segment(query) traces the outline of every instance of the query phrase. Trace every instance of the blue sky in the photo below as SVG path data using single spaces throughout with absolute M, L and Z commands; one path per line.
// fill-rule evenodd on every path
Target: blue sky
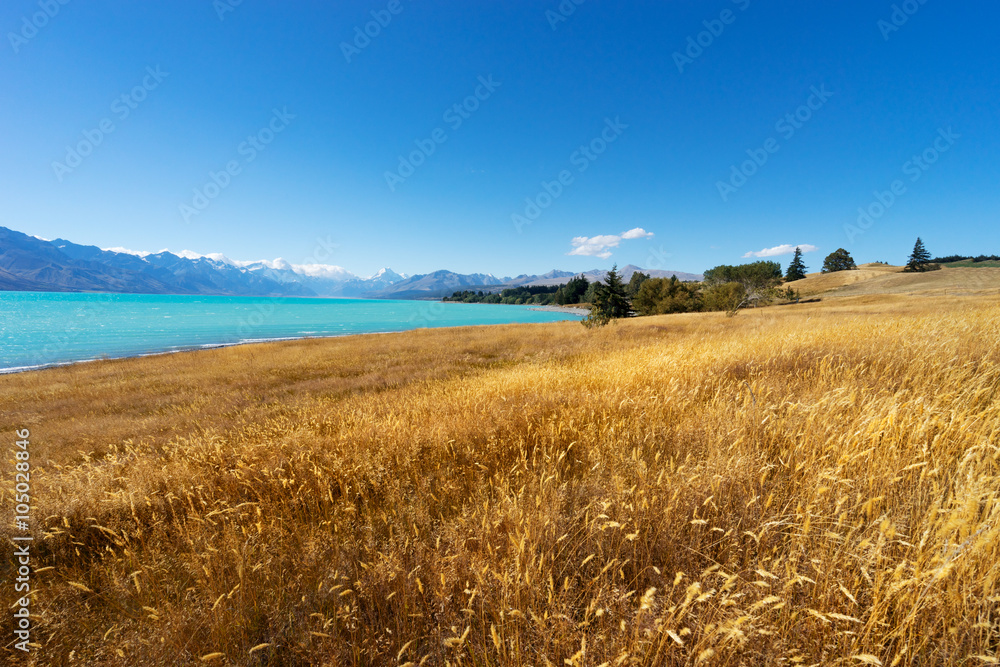
M 1000 69 L 995 33 L 1000 11 L 995 2 L 802 2 L 750 0 L 609 3 L 594 0 L 488 3 L 390 0 L 280 3 L 254 0 L 175 0 L 158 4 L 71 0 L 6 0 L 0 9 L 0 125 L 0 191 L 4 203 L 0 224 L 38 236 L 134 250 L 218 252 L 239 260 L 284 258 L 297 264 L 324 261 L 366 276 L 384 265 L 411 274 L 441 269 L 510 275 L 630 264 L 695 272 L 761 251 L 800 244 L 816 247 L 805 259 L 814 271 L 827 253 L 845 246 L 859 261 L 903 262 L 919 234 L 933 254 L 1000 252 L 1000 124 L 996 123 Z

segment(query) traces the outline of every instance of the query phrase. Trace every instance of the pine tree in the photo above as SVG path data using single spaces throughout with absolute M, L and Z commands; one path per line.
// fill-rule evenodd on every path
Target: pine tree
M 919 272 L 929 270 L 931 263 L 931 255 L 926 249 L 921 239 L 918 236 L 913 251 L 908 260 L 905 271 L 912 272 Z
M 585 326 L 603 325 L 612 319 L 628 317 L 631 311 L 631 305 L 628 298 L 625 285 L 622 280 L 621 276 L 617 271 L 617 264 L 607 274 L 604 283 L 595 283 L 593 300 L 590 314 L 584 322 Z
M 626 287 L 620 275 L 617 270 L 617 264 L 607 274 L 604 283 L 602 307 L 610 318 L 623 318 L 629 316 L 631 309 L 631 305 L 628 298 Z
M 634 298 L 638 293 L 641 286 L 645 281 L 650 279 L 650 275 L 637 271 L 633 273 L 633 274 L 626 288 L 627 294 L 630 298 Z
M 785 278 L 787 283 L 803 279 L 806 277 L 806 267 L 802 258 L 802 252 L 800 248 L 796 247 L 794 256 L 787 270 Z

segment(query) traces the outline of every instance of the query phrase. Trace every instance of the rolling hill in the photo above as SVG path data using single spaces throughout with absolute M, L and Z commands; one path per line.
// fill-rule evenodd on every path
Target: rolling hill
M 825 299 L 844 297 L 880 295 L 900 295 L 923 296 L 935 294 L 967 295 L 1000 293 L 1000 267 L 984 266 L 971 267 L 959 266 L 953 268 L 946 265 L 942 270 L 918 273 L 903 273 L 903 267 L 880 264 L 859 265 L 858 270 L 837 272 L 825 274 L 817 273 L 809 274 L 805 279 L 788 284 L 805 297 L 821 296 Z

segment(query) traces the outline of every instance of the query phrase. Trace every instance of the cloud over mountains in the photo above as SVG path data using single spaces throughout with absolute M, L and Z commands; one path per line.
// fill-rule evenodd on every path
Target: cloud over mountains
M 750 251 L 743 255 L 743 258 L 762 258 L 780 256 L 794 253 L 795 249 L 798 248 L 804 253 L 816 251 L 819 247 L 809 244 L 783 244 L 770 248 L 766 248 L 759 251 Z
M 640 228 L 634 228 L 616 235 L 600 235 L 592 237 L 576 237 L 571 240 L 572 250 L 566 254 L 572 256 L 592 256 L 604 259 L 611 257 L 613 248 L 617 248 L 623 240 L 646 239 L 651 238 L 655 235 Z

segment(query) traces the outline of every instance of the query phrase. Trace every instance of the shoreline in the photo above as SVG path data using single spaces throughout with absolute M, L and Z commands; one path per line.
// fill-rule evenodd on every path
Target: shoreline
M 104 356 L 68 361 L 62 361 L 36 365 L 0 368 L 0 376 L 46 370 L 103 361 L 114 361 L 210 350 L 248 345 L 287 342 L 314 339 L 328 339 L 397 334 L 433 329 L 453 329 L 467 327 L 480 327 L 503 326 L 515 324 L 548 324 L 552 322 L 511 322 L 507 323 L 483 324 L 469 324 L 441 327 L 420 327 L 411 329 L 347 333 L 339 334 L 290 336 L 270 338 L 249 339 L 232 342 L 208 343 L 173 349 L 116 356 Z M 559 312 L 568 312 L 579 315 L 581 309 L 565 309 L 545 306 L 533 308 L 534 310 L 555 309 Z
M 328 339 L 358 336 L 381 335 L 404 333 L 418 329 L 409 329 L 397 331 L 380 331 L 322 335 L 310 335 L 242 340 L 234 342 L 208 343 L 166 350 L 133 354 L 127 354 L 120 356 L 102 356 L 94 358 L 58 362 L 29 366 L 21 366 L 5 368 L 0 368 L 0 376 L 36 371 L 40 371 L 102 361 L 117 361 L 183 353 L 204 351 L 248 345 L 286 342 L 313 339 Z M 472 325 L 476 326 L 493 326 L 491 325 Z M 458 328 L 456 327 L 440 327 L 444 328 Z
M 566 306 L 558 306 L 547 305 L 543 306 L 528 306 L 529 310 L 548 312 L 556 312 L 577 315 L 583 317 L 589 314 L 590 310 L 589 308 Z

